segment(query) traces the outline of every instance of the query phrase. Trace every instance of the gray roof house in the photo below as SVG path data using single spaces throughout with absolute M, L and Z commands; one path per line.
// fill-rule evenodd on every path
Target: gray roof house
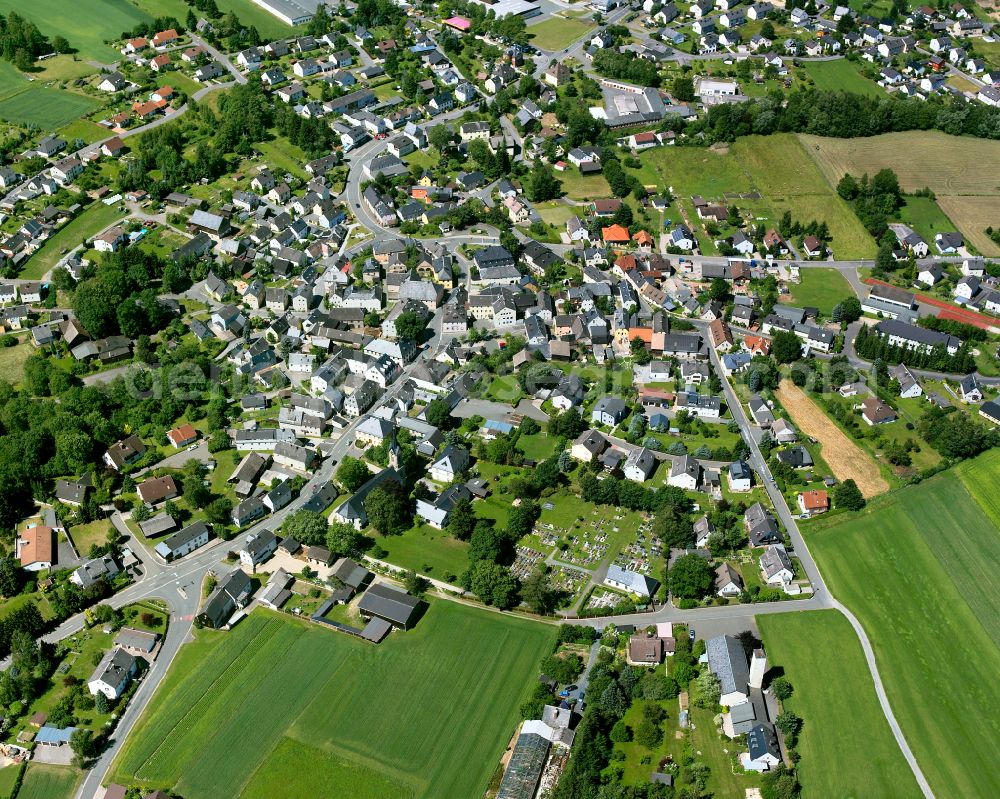
M 710 671 L 719 678 L 721 689 L 720 704 L 726 706 L 738 705 L 749 701 L 749 686 L 750 676 L 748 659 L 740 641 L 733 636 L 723 635 L 710 639 L 707 643 L 706 650 Z
M 250 578 L 242 569 L 236 568 L 221 580 L 205 602 L 197 616 L 205 626 L 215 629 L 223 627 L 236 610 L 245 606 L 252 591 L 252 586 Z

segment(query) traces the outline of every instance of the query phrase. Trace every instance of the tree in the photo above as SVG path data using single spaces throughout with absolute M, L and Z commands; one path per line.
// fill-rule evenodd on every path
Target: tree
M 394 535 L 400 533 L 412 524 L 412 507 L 408 496 L 402 485 L 394 480 L 389 480 L 373 489 L 364 500 L 364 507 L 371 525 L 382 535 Z
M 17 564 L 12 557 L 0 557 L 0 595 L 6 598 L 10 598 L 16 595 L 20 590 L 20 571 Z
M 689 520 L 677 510 L 675 506 L 668 505 L 657 514 L 653 526 L 653 532 L 660 540 L 665 548 L 689 548 L 694 541 L 693 529 Z
M 663 733 L 661 727 L 657 724 L 653 723 L 650 719 L 644 718 L 637 727 L 634 738 L 637 743 L 646 748 L 651 750 L 659 746 L 663 738 Z
M 619 720 L 614 725 L 609 735 L 610 741 L 617 743 L 626 743 L 632 740 L 632 729 L 626 725 L 623 720 Z
M 607 713 L 619 719 L 625 713 L 629 706 L 629 702 L 623 691 L 616 681 L 611 681 L 601 694 L 598 703 Z
M 787 736 L 797 736 L 803 724 L 802 719 L 792 711 L 786 709 L 775 719 L 775 725 Z
M 467 499 L 461 499 L 452 507 L 447 526 L 447 532 L 459 540 L 466 541 L 471 538 L 477 522 L 477 518 L 471 501 Z
M 97 752 L 97 748 L 93 732 L 85 728 L 76 728 L 70 736 L 70 745 L 76 759 L 81 765 L 89 761 Z
M 793 693 L 793 686 L 786 676 L 780 676 L 771 681 L 770 688 L 775 697 L 782 701 L 788 699 Z
M 442 154 L 450 147 L 452 139 L 452 134 L 447 125 L 439 124 L 430 129 L 428 133 L 428 141 L 433 146 Z
M 411 595 L 419 597 L 426 593 L 430 585 L 429 581 L 411 569 L 407 571 L 404 577 L 404 586 Z
M 479 561 L 472 567 L 470 584 L 473 592 L 485 604 L 495 606 L 501 609 L 508 609 L 516 605 L 518 587 L 517 580 L 506 567 L 487 561 Z
M 427 326 L 426 320 L 420 315 L 412 311 L 407 311 L 400 314 L 396 321 L 396 327 L 397 335 L 402 339 L 406 339 L 412 341 L 418 341 Z
M 761 27 L 760 34 L 763 37 L 773 42 L 775 38 L 775 29 L 773 23 L 769 20 L 765 20 Z
M 452 420 L 451 409 L 448 403 L 442 399 L 435 399 L 428 403 L 424 410 L 424 417 L 428 423 L 442 430 L 447 430 L 451 428 L 452 424 Z
M 287 517 L 282 526 L 283 536 L 291 536 L 300 543 L 308 545 L 325 545 L 328 525 L 327 519 L 320 513 L 307 510 L 299 510 Z
M 336 474 L 337 479 L 348 493 L 354 493 L 371 478 L 372 474 L 366 465 L 359 459 L 349 456 L 345 456 L 338 468 Z
M 111 711 L 111 703 L 107 696 L 102 692 L 98 692 L 95 696 L 95 709 L 98 714 L 105 714 Z
M 536 613 L 540 615 L 546 615 L 554 609 L 556 595 L 551 586 L 548 576 L 540 570 L 531 574 L 523 583 L 521 589 L 521 595 L 524 602 Z
M 694 101 L 696 96 L 695 93 L 693 79 L 687 76 L 679 76 L 672 82 L 671 93 L 676 101 L 684 103 Z
M 858 320 L 862 314 L 861 301 L 856 297 L 852 296 L 845 299 L 838 304 L 841 310 L 841 321 L 849 323 Z
M 796 334 L 790 331 L 780 331 L 773 336 L 772 343 L 772 354 L 779 363 L 791 363 L 801 358 L 802 343 Z
M 834 487 L 833 492 L 834 502 L 836 507 L 854 511 L 862 509 L 866 503 L 865 499 L 857 485 L 853 479 L 846 479 Z
M 695 554 L 689 554 L 678 558 L 670 569 L 668 575 L 668 583 L 670 591 L 674 596 L 683 599 L 699 599 L 709 594 L 713 583 L 714 574 L 709 561 Z
M 533 202 L 540 202 L 557 198 L 561 193 L 561 185 L 549 165 L 537 161 L 525 180 L 525 192 L 529 200 Z
M 695 703 L 698 707 L 714 710 L 718 705 L 721 697 L 721 685 L 718 677 L 706 668 L 696 679 L 697 692 Z
M 338 522 L 328 524 L 324 544 L 330 551 L 332 555 L 346 557 L 360 557 L 362 550 L 362 536 L 351 524 Z

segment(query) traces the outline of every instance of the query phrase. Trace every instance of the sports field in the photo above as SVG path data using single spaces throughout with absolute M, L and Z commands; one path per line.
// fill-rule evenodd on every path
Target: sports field
M 829 316 L 834 306 L 849 297 L 854 296 L 854 292 L 847 280 L 838 269 L 825 268 L 800 268 L 800 283 L 790 284 L 792 305 L 801 306 L 810 306 L 818 308 L 823 315 Z
M 1000 476 L 1000 452 L 992 451 L 945 473 L 875 500 L 859 515 L 816 520 L 807 533 L 810 547 L 833 593 L 857 615 L 871 639 L 890 701 L 912 749 L 937 796 L 994 797 L 1000 794 L 1000 771 L 996 767 L 996 753 L 1000 747 L 1000 719 L 994 711 L 1000 702 L 1000 575 L 995 568 L 1000 559 L 1000 509 L 994 488 Z
M 861 447 L 844 433 L 809 396 L 788 379 L 783 379 L 776 394 L 778 399 L 793 421 L 806 435 L 818 440 L 821 446 L 821 454 L 835 476 L 840 480 L 853 479 L 865 497 L 871 497 L 889 490 L 889 485 L 881 475 L 878 465 Z
M 459 799 L 482 795 L 517 721 L 517 708 L 533 682 L 536 664 L 554 640 L 551 627 L 441 601 L 434 602 L 413 631 L 394 634 L 377 646 L 259 608 L 230 633 L 201 632 L 195 642 L 184 647 L 146 714 L 113 766 L 113 779 L 172 785 L 175 792 L 190 799 L 240 795 L 246 789 L 248 796 L 357 796 L 366 799 Z
M 920 797 L 919 788 L 893 736 L 879 705 L 859 641 L 847 618 L 835 610 L 764 615 L 756 618 L 770 663 L 782 668 L 794 687 L 794 695 L 783 704 L 805 720 L 798 747 L 802 758 L 797 767 L 805 799 L 827 799 L 831 797 Z M 865 768 L 852 768 L 847 765 L 864 762 Z
M 18 799 L 71 799 L 74 795 L 82 774 L 72 767 L 54 766 L 38 763 L 29 763 L 20 788 L 17 794 Z

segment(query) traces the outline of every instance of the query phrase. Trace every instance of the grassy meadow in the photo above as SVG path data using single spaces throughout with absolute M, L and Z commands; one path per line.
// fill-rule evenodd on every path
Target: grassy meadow
M 810 527 L 809 544 L 834 594 L 858 616 L 871 639 L 893 710 L 934 791 L 939 796 L 988 797 L 1000 795 L 1000 774 L 994 766 L 995 753 L 1000 745 L 1000 719 L 990 710 L 1000 699 L 995 675 L 1000 671 L 1000 578 L 994 565 L 1000 561 L 1000 509 L 993 489 L 1000 474 L 1000 452 L 991 451 L 950 471 L 873 501 L 862 513 L 816 521 Z
M 800 272 L 800 282 L 789 286 L 791 293 L 790 303 L 797 306 L 810 306 L 818 308 L 823 315 L 829 316 L 834 306 L 846 298 L 854 295 L 853 289 L 840 271 L 834 268 L 802 268 Z
M 771 665 L 781 667 L 795 689 L 794 695 L 783 704 L 805 720 L 798 747 L 802 759 L 797 766 L 805 799 L 827 799 L 831 797 L 892 796 L 901 799 L 921 796 L 919 788 L 893 736 L 879 705 L 859 641 L 846 617 L 834 610 L 779 614 L 758 616 L 757 620 Z M 845 768 L 845 763 L 867 763 L 865 768 Z M 855 734 L 857 730 L 864 730 L 864 735 Z
M 434 602 L 413 631 L 393 634 L 378 647 L 286 616 L 257 610 L 230 633 L 203 632 L 180 653 L 134 736 L 130 737 L 112 769 L 112 780 L 170 785 L 188 799 L 211 799 L 224 795 L 270 796 L 281 795 L 329 795 L 431 799 L 482 795 L 517 721 L 517 707 L 533 681 L 537 661 L 552 643 L 552 628 L 440 601 Z M 236 750 L 253 756 L 233 757 Z

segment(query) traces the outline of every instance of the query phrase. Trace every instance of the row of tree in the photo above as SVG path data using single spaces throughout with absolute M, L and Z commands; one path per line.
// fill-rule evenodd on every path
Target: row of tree
M 704 118 L 690 124 L 685 129 L 689 136 L 702 133 L 706 143 L 734 140 L 738 137 L 755 134 L 766 135 L 779 132 L 798 132 L 842 138 L 854 138 L 908 130 L 939 130 L 954 135 L 967 135 L 991 139 L 1000 138 L 1000 109 L 981 104 L 934 97 L 924 100 L 906 99 L 891 95 L 871 97 L 839 91 L 800 89 L 784 95 L 780 91 L 743 103 L 725 103 L 710 107 Z

